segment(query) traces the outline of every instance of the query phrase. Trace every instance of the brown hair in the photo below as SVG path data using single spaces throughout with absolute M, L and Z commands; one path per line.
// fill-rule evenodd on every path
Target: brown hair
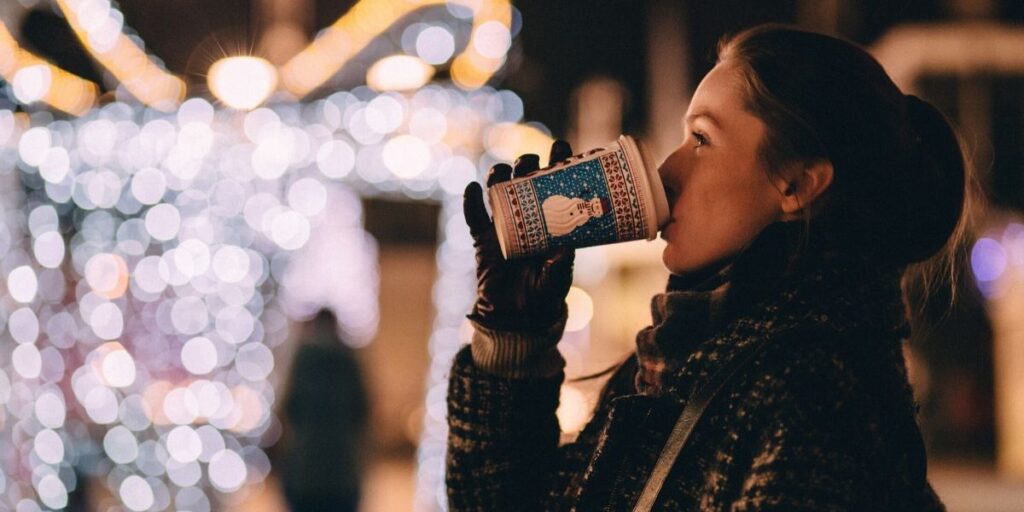
M 959 265 L 966 252 L 969 205 L 974 183 L 957 135 L 943 114 L 925 100 L 902 93 L 872 56 L 855 44 L 832 37 L 778 25 L 760 25 L 723 40 L 719 46 L 718 61 L 736 64 L 745 79 L 748 110 L 763 120 L 768 128 L 760 152 L 770 174 L 789 165 L 828 159 L 835 170 L 831 187 L 813 206 L 814 220 L 808 219 L 808 236 L 826 240 L 831 249 L 860 254 L 880 264 L 901 267 L 910 266 L 904 276 L 923 277 L 926 289 L 946 279 L 951 286 L 956 284 Z
M 879 265 L 903 269 L 904 291 L 912 284 L 915 296 L 926 296 L 941 286 L 948 286 L 954 298 L 963 263 L 968 253 L 968 233 L 973 220 L 973 198 L 979 196 L 978 187 L 964 156 L 961 139 L 941 112 L 925 100 L 902 93 L 871 54 L 849 42 L 783 25 L 757 25 L 719 43 L 718 61 L 738 64 L 745 80 L 748 110 L 764 121 L 768 130 L 759 150 L 768 173 L 777 173 L 788 165 L 826 160 L 833 164 L 834 176 L 829 190 L 805 210 L 806 237 L 818 239 L 817 246 L 862 256 Z M 623 362 L 593 374 L 575 378 L 573 382 L 594 379 L 628 368 L 633 358 L 629 357 Z M 912 317 L 922 313 L 921 308 L 911 308 Z

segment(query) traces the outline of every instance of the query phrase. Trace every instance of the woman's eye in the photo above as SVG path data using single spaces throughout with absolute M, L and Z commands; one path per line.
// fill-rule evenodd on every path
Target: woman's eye
M 695 131 L 691 133 L 693 137 L 696 142 L 696 147 L 705 146 L 708 142 L 707 137 L 703 133 Z

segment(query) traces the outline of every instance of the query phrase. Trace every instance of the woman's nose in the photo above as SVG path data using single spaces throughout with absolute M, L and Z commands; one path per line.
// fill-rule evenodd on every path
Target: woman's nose
M 681 161 L 678 149 L 659 167 L 658 172 L 669 203 L 670 204 L 674 203 L 675 198 L 678 194 L 680 186 L 681 169 L 680 167 Z

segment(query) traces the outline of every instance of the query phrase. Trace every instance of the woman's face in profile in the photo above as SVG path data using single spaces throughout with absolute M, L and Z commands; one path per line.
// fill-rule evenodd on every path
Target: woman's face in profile
M 735 255 L 747 245 L 768 225 L 782 217 L 781 201 L 784 184 L 773 183 L 757 151 L 766 133 L 765 123 L 744 108 L 743 78 L 737 68 L 727 62 L 718 64 L 700 83 L 693 96 L 684 121 L 685 135 L 681 145 L 659 168 L 668 196 L 671 218 L 661 235 L 668 243 L 663 253 L 663 262 L 671 272 L 680 273 L 695 271 Z

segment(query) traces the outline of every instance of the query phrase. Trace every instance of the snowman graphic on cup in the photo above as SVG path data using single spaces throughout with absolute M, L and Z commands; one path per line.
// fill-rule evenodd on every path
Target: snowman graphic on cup
M 592 218 L 601 217 L 612 208 L 609 198 L 597 197 L 592 199 L 572 198 L 562 195 L 552 195 L 543 201 L 542 208 L 548 232 L 553 237 L 565 236 L 573 232 L 576 228 L 585 224 Z

